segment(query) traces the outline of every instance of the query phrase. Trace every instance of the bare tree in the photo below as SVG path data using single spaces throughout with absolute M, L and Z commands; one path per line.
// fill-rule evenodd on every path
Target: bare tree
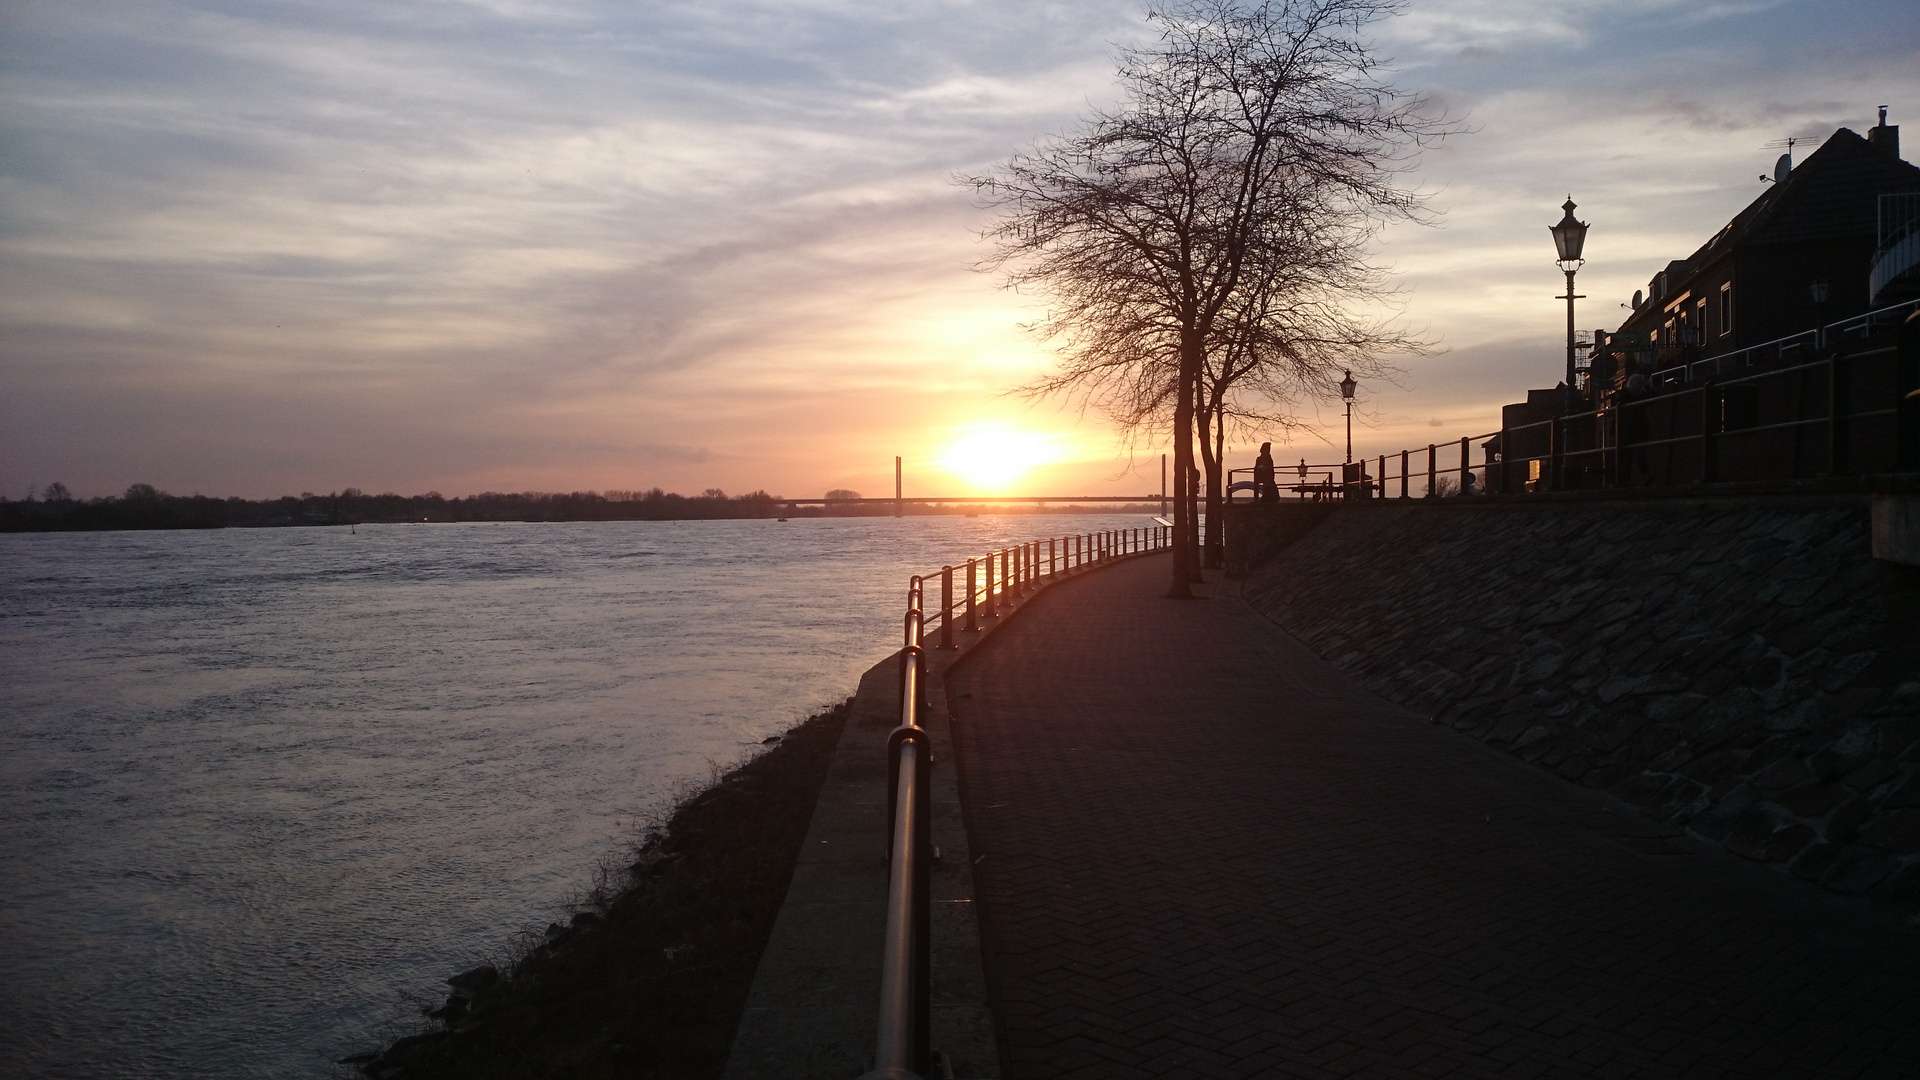
M 1421 100 L 1378 79 L 1378 62 L 1361 36 L 1368 23 L 1401 10 L 1405 0 L 1174 0 L 1147 13 L 1162 33 L 1155 46 L 1122 51 L 1119 68 L 1125 106 L 1089 117 L 1077 132 L 1054 137 L 988 175 L 964 178 L 1000 220 L 985 233 L 997 246 L 982 268 L 1002 273 L 1008 287 L 1042 291 L 1052 306 L 1034 329 L 1061 342 L 1062 367 L 1031 390 L 1075 393 L 1111 414 L 1131 433 L 1170 419 L 1175 463 L 1175 558 L 1170 596 L 1187 596 L 1200 568 L 1189 498 L 1196 437 L 1206 438 L 1204 421 L 1223 422 L 1234 385 L 1291 393 L 1324 392 L 1324 371 L 1304 380 L 1277 373 L 1288 363 L 1322 363 L 1328 353 L 1281 334 L 1273 313 L 1300 299 L 1277 285 L 1297 273 L 1302 248 L 1342 249 L 1386 218 L 1421 218 L 1424 204 L 1400 179 L 1412 153 L 1449 132 Z M 1209 368 L 1227 375 L 1216 417 L 1202 412 Z M 1278 364 L 1265 383 L 1248 382 L 1251 372 Z
M 1300 215 L 1282 264 L 1250 267 L 1241 290 L 1216 328 L 1215 341 L 1203 366 L 1197 409 L 1203 421 L 1199 445 L 1205 477 L 1208 521 L 1224 521 L 1225 483 L 1224 454 L 1229 425 L 1243 435 L 1284 435 L 1302 425 L 1297 410 L 1309 400 L 1334 398 L 1341 374 L 1351 371 L 1370 381 L 1393 375 L 1392 357 L 1424 353 L 1426 343 L 1398 326 L 1392 310 L 1383 305 L 1396 294 L 1386 271 L 1368 260 L 1366 250 L 1380 221 L 1376 217 L 1323 207 Z M 1206 565 L 1224 564 L 1224 531 L 1209 529 Z M 1310 196 L 1297 201 L 1311 207 Z

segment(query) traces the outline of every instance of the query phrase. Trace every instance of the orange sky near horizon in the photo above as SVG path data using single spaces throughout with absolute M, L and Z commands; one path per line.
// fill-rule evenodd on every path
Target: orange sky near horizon
M 811 498 L 837 487 L 890 496 L 898 454 L 909 494 L 1140 494 L 1158 490 L 1163 436 L 1127 444 L 1100 415 L 1009 394 L 1051 365 L 1050 345 L 1025 332 L 1044 298 L 1007 293 L 976 271 L 985 219 L 951 177 L 988 168 L 1113 97 L 1112 43 L 1141 39 L 1140 5 L 1130 0 L 932 5 L 736 3 L 724 9 L 575 0 L 556 5 L 340 3 L 238 10 L 193 0 L 106 0 L 94 5 L 24 4 L 10 17 L 0 137 L 11 147 L 0 275 L 0 495 L 14 499 L 57 479 L 85 497 L 143 482 L 177 493 L 267 497 L 303 491 L 754 490 Z M 1920 7 L 1865 0 L 1842 21 L 1807 5 L 1639 0 L 1546 8 L 1519 0 L 1421 0 L 1374 32 L 1399 84 L 1424 91 L 1474 129 L 1424 157 L 1414 177 L 1445 215 L 1440 228 L 1391 227 L 1376 255 L 1397 274 L 1405 323 L 1438 344 L 1390 385 L 1362 385 L 1353 434 L 1356 454 L 1369 457 L 1494 429 L 1500 405 L 1557 380 L 1564 363 L 1564 309 L 1547 231 L 1569 190 L 1592 227 L 1580 279 L 1582 328 L 1617 326 L 1623 302 L 1669 259 L 1684 257 L 1758 193 L 1778 138 L 1869 126 L 1876 104 L 1920 119 Z M 1338 461 L 1344 448 L 1340 404 L 1325 401 L 1274 442 L 1279 460 Z M 1249 465 L 1260 437 L 1235 438 L 1229 464 Z

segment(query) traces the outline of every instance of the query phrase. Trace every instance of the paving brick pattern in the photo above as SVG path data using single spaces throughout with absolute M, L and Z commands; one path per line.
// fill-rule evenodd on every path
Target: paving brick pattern
M 948 685 L 991 983 L 1011 1077 L 1920 1077 L 1920 932 L 1860 898 L 1836 896 L 1693 842 L 1605 795 L 1578 788 L 1376 698 L 1226 592 L 1191 602 L 1164 601 L 1165 558 L 1132 561 L 1049 590 L 953 673 Z

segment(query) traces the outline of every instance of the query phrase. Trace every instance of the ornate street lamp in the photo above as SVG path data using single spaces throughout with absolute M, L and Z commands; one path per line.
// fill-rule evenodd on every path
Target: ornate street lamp
M 1339 384 L 1346 408 L 1346 463 L 1352 463 L 1351 419 L 1354 396 L 1357 385 L 1356 381 L 1352 378 L 1350 370 L 1346 370 L 1343 380 Z
M 1556 247 L 1558 265 L 1566 275 L 1567 291 L 1563 297 L 1555 297 L 1567 300 L 1567 348 L 1565 384 L 1570 395 L 1575 385 L 1576 372 L 1575 311 L 1574 300 L 1585 297 L 1576 295 L 1574 291 L 1575 272 L 1583 264 L 1582 251 L 1588 224 L 1575 219 L 1573 212 L 1576 207 L 1570 196 L 1563 206 L 1564 214 L 1562 221 L 1549 227 Z

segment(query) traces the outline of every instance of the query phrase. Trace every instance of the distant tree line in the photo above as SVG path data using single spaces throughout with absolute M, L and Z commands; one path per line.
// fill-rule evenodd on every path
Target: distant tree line
M 58 481 L 20 501 L 0 498 L 0 532 L 195 529 L 342 525 L 360 523 L 449 522 L 537 522 L 726 519 L 792 517 L 891 516 L 892 500 L 859 502 L 860 493 L 838 488 L 825 496 L 841 505 L 790 507 L 785 498 L 759 490 L 733 497 L 713 487 L 691 497 L 659 489 L 568 492 L 485 493 L 449 499 L 438 492 L 409 496 L 387 493 L 371 495 L 352 487 L 324 495 L 309 492 L 265 500 L 170 495 L 147 484 L 133 484 L 122 495 L 77 499 Z M 1156 512 L 1157 504 L 1050 507 L 1034 506 L 931 505 L 907 499 L 901 509 L 908 514 Z
M 656 520 L 777 517 L 784 503 L 762 490 L 732 497 L 715 488 L 690 497 L 656 488 L 647 491 L 486 493 L 450 499 L 437 492 L 408 496 L 389 493 L 370 495 L 354 487 L 325 495 L 308 492 L 264 500 L 171 495 L 146 484 L 133 484 L 120 496 L 75 499 L 63 483 L 55 483 L 21 501 L 0 499 L 0 531 L 126 530 L 339 525 L 349 523 Z

